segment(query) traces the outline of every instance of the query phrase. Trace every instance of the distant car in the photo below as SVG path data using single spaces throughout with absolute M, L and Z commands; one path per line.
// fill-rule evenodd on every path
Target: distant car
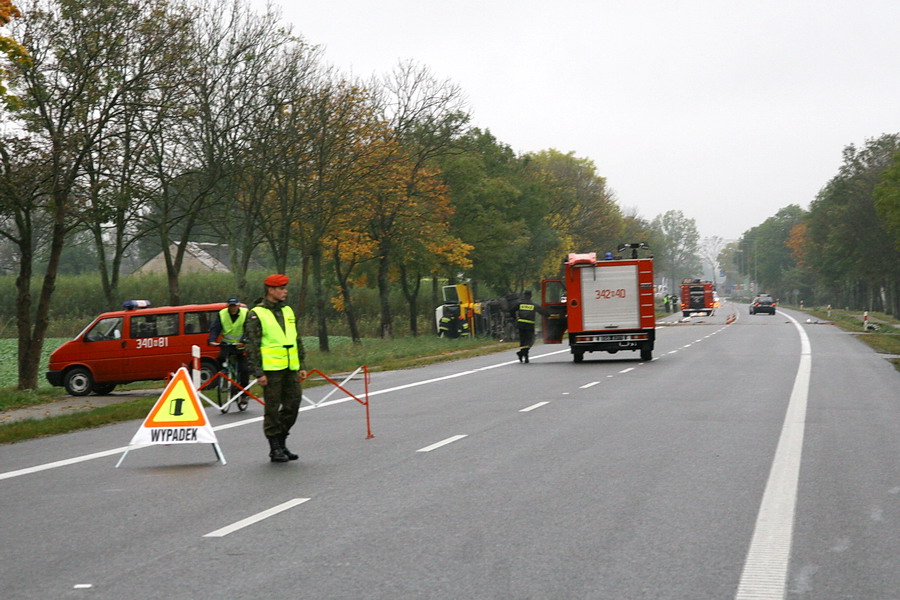
M 769 296 L 765 296 L 761 295 L 756 297 L 751 303 L 749 309 L 749 313 L 752 315 L 759 313 L 767 313 L 775 316 L 777 304 L 776 300 Z

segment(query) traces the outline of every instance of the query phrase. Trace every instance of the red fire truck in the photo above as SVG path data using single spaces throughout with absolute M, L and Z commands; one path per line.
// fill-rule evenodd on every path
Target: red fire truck
M 585 352 L 604 351 L 615 354 L 621 350 L 639 351 L 641 360 L 651 361 L 655 338 L 654 276 L 652 258 L 638 258 L 638 249 L 648 249 L 645 243 L 619 245 L 618 251 L 631 250 L 631 258 L 614 257 L 611 252 L 598 261 L 596 253 L 569 254 L 565 262 L 563 279 L 546 280 L 542 282 L 542 304 L 549 314 L 543 317 L 543 337 L 545 343 L 561 343 L 566 333 L 574 362 L 582 362 Z
M 699 279 L 684 279 L 681 288 L 681 308 L 684 318 L 696 314 L 703 314 L 709 316 L 714 315 L 715 303 L 714 284 L 709 281 L 702 281 Z

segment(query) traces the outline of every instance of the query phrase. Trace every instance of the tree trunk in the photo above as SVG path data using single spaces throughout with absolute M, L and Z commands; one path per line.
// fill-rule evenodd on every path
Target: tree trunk
M 31 245 L 32 235 L 31 231 L 22 231 L 20 239 L 20 259 L 19 274 L 16 280 L 17 295 L 16 304 L 16 318 L 18 338 L 17 370 L 18 374 L 18 390 L 34 389 L 37 383 L 36 377 L 29 367 L 30 357 L 29 353 L 32 345 L 31 316 L 31 285 L 33 254 Z
M 178 267 L 180 263 L 177 258 L 182 249 L 176 247 L 176 256 L 172 257 L 169 245 L 165 245 L 164 252 L 166 267 L 167 284 L 168 288 L 170 305 L 175 306 L 180 305 L 180 288 Z
M 407 301 L 409 308 L 409 321 L 410 331 L 413 337 L 417 337 L 417 319 L 418 315 L 417 304 L 417 299 L 421 284 L 421 275 L 417 272 L 414 277 L 415 283 L 411 285 L 407 277 L 407 270 L 405 265 L 401 263 L 400 268 L 401 277 L 400 278 L 402 291 Z
M 344 313 L 346 317 L 352 341 L 355 344 L 361 344 L 361 336 L 359 331 L 357 318 L 348 283 L 352 265 L 350 265 L 345 273 L 342 269 L 342 263 L 340 259 L 340 254 L 339 245 L 335 244 L 333 250 L 333 262 L 343 302 L 344 309 Z
M 388 273 L 389 265 L 388 258 L 383 255 L 379 259 L 379 264 L 377 276 L 377 283 L 379 291 L 380 311 L 380 337 L 386 339 L 392 339 L 392 318 L 389 300 L 389 280 Z
M 322 281 L 322 264 L 321 249 L 317 246 L 313 251 L 311 257 L 313 276 L 313 291 L 319 348 L 323 352 L 330 352 L 325 311 L 324 291 Z
M 32 390 L 37 388 L 37 379 L 44 341 L 49 321 L 49 311 L 66 234 L 65 220 L 67 199 L 63 192 L 57 192 L 54 207 L 54 219 L 49 257 L 30 337 L 27 333 L 19 341 L 19 390 Z M 31 306 L 29 302 L 18 306 L 17 322 L 24 318 L 26 325 Z M 20 294 L 22 285 L 30 285 L 30 281 L 20 283 Z M 30 290 L 25 294 L 30 300 Z
M 440 293 L 438 276 L 436 273 L 432 275 L 431 283 L 432 301 L 432 308 L 433 310 L 442 304 Z

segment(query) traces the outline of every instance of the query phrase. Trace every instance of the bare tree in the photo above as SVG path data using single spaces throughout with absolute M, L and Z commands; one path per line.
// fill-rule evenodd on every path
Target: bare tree
M 694 220 L 685 217 L 681 211 L 671 210 L 654 218 L 651 224 L 653 230 L 654 246 L 654 257 L 659 267 L 658 272 L 668 276 L 674 290 L 683 278 L 695 278 L 702 267 L 698 256 L 699 250 L 698 246 L 699 236 Z
M 713 283 L 716 284 L 719 271 L 720 271 L 720 255 L 725 246 L 725 240 L 718 236 L 710 236 L 702 239 L 701 246 L 701 255 L 704 262 L 711 267 L 713 275 Z
M 460 87 L 447 80 L 440 81 L 426 68 L 405 61 L 383 79 L 380 89 L 385 116 L 398 144 L 396 161 L 403 171 L 403 185 L 400 202 L 382 202 L 383 210 L 371 221 L 370 234 L 378 245 L 378 263 L 377 280 L 381 310 L 380 335 L 388 338 L 393 336 L 393 319 L 389 302 L 390 272 L 403 260 L 401 238 L 407 231 L 403 217 L 409 214 L 424 181 L 430 178 L 429 165 L 450 153 L 459 151 L 458 141 L 465 131 L 469 120 L 465 100 Z M 408 281 L 405 289 L 416 292 L 407 299 L 412 309 L 420 286 Z M 410 268 L 409 272 L 418 276 L 418 270 Z
M 31 297 L 30 280 L 23 277 L 31 268 L 23 257 L 17 282 L 20 301 L 17 307 L 19 342 L 19 389 L 34 389 L 37 384 L 37 374 L 61 255 L 67 236 L 80 216 L 79 210 L 86 201 L 84 177 L 92 150 L 106 138 L 127 104 L 129 93 L 146 85 L 153 71 L 135 64 L 130 69 L 120 69 L 132 56 L 135 40 L 145 40 L 147 33 L 156 28 L 164 28 L 167 21 L 160 18 L 171 6 L 164 0 L 86 0 L 76 11 L 55 0 L 35 0 L 21 3 L 24 17 L 12 23 L 14 35 L 30 53 L 30 61 L 16 60 L 7 65 L 13 88 L 22 100 L 13 117 L 32 134 L 32 142 L 40 148 L 46 174 L 44 191 L 47 200 L 43 207 L 47 220 L 46 232 L 49 238 L 46 269 L 36 308 Z M 28 194 L 18 194 L 24 200 Z
M 193 23 L 193 41 L 189 55 L 190 67 L 186 82 L 188 93 L 185 103 L 160 103 L 156 123 L 165 123 L 164 127 L 154 128 L 147 174 L 154 184 L 149 200 L 151 209 L 144 218 L 147 226 L 156 232 L 165 259 L 170 303 L 180 303 L 179 276 L 188 245 L 200 225 L 212 220 L 228 231 L 236 232 L 235 224 L 221 221 L 236 202 L 246 202 L 240 179 L 252 154 L 254 132 L 247 130 L 249 124 L 259 124 L 258 112 L 269 109 L 265 104 L 267 77 L 274 76 L 271 68 L 292 38 L 271 11 L 260 15 L 252 12 L 242 0 L 232 0 L 224 4 L 208 0 Z M 233 260 L 232 265 L 246 265 L 258 239 L 247 238 L 232 248 L 233 258 L 244 249 L 242 260 Z M 249 230 L 253 222 L 244 224 Z
M 141 171 L 151 146 L 151 138 L 169 124 L 161 107 L 178 105 L 185 97 L 186 83 L 184 73 L 189 71 L 189 26 L 196 14 L 194 9 L 172 5 L 157 27 L 149 28 L 142 37 L 132 36 L 126 40 L 125 60 L 111 68 L 121 74 L 135 70 L 148 73 L 144 84 L 123 92 L 124 106 L 115 119 L 110 122 L 109 131 L 91 150 L 86 159 L 85 168 L 89 201 L 81 216 L 93 239 L 104 295 L 111 304 L 116 297 L 122 263 L 129 246 L 150 232 L 140 227 L 141 217 L 146 213 L 147 183 Z

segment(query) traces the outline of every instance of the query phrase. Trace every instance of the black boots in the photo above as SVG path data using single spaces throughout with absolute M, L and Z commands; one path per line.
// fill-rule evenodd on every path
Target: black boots
M 290 459 L 286 452 L 282 442 L 279 436 L 274 436 L 272 437 L 267 437 L 270 447 L 270 451 L 269 455 L 271 462 L 288 462 Z
M 516 353 L 520 363 L 524 362 L 525 363 L 529 363 L 529 355 L 528 357 L 529 349 L 527 348 L 522 348 Z
M 279 436 L 281 448 L 289 460 L 298 460 L 299 456 L 295 453 L 291 452 L 286 446 L 286 440 L 287 434 L 283 434 Z

